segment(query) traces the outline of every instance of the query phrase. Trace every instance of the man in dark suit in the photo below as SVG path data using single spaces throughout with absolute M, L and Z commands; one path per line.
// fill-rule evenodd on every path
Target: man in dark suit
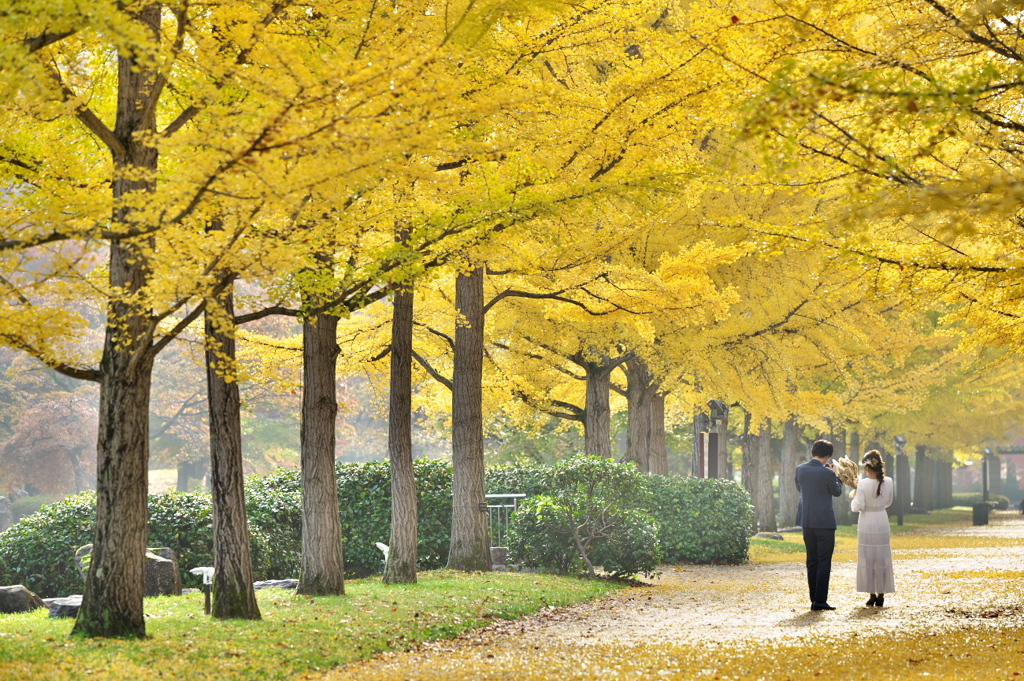
M 797 512 L 796 525 L 802 526 L 805 545 L 808 582 L 812 610 L 834 610 L 835 608 L 827 603 L 832 558 L 835 544 L 836 521 L 833 509 L 833 498 L 842 495 L 842 484 L 835 472 L 835 464 L 828 464 L 834 450 L 831 442 L 819 440 L 813 443 L 811 450 L 812 459 L 796 467 L 795 481 L 800 497 Z

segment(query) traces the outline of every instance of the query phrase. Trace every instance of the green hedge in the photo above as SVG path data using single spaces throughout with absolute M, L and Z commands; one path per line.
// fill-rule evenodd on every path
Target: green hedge
M 732 481 L 676 476 L 651 476 L 648 480 L 651 496 L 647 507 L 659 527 L 658 535 L 663 561 L 667 563 L 740 563 L 748 560 L 749 538 L 753 533 L 755 518 L 749 495 L 742 486 Z M 559 491 L 545 476 L 546 465 L 508 464 L 487 468 L 487 493 L 525 493 L 530 496 L 545 495 L 557 496 Z
M 668 563 L 740 563 L 748 560 L 749 538 L 754 532 L 755 514 L 749 495 L 742 486 L 732 481 L 675 476 L 671 477 L 652 476 L 649 481 L 653 499 L 652 513 L 660 527 L 659 537 L 664 561 Z
M 746 559 L 753 518 L 748 496 L 741 487 L 729 481 L 649 477 L 651 496 L 640 505 L 652 514 L 658 526 L 662 554 L 665 562 L 740 562 Z M 96 495 L 88 492 L 45 506 L 0 535 L 0 584 L 23 584 L 44 598 L 81 592 L 82 582 L 74 560 L 75 549 L 92 541 Z M 301 544 L 301 490 L 298 470 L 281 470 L 270 475 L 249 477 L 246 484 L 248 518 L 252 540 L 254 576 L 258 579 L 296 577 L 299 571 Z M 374 543 L 389 541 L 390 486 L 388 463 L 339 464 L 337 468 L 347 574 L 363 575 L 380 571 L 382 555 Z M 199 586 L 199 578 L 187 572 L 193 567 L 212 564 L 212 510 L 208 493 L 194 492 L 150 496 L 149 547 L 170 546 L 178 553 L 184 586 Z M 447 563 L 451 517 L 451 463 L 422 460 L 413 463 L 419 492 L 419 564 L 422 569 L 440 568 Z M 546 493 L 557 499 L 559 494 L 547 474 L 547 465 L 517 465 L 488 467 L 486 483 L 488 493 L 523 493 L 534 496 Z
M 952 494 L 954 506 L 970 506 L 975 503 L 979 503 L 983 501 L 983 493 L 956 493 Z M 1010 501 L 1008 497 L 1002 495 L 989 493 L 989 502 L 995 504 L 995 510 L 1008 510 L 1010 505 Z
M 616 576 L 652 575 L 661 561 L 656 523 L 649 513 L 651 497 L 647 484 L 649 479 L 632 466 L 593 456 L 576 455 L 544 468 L 541 484 L 550 493 L 534 495 L 527 499 L 513 516 L 509 531 L 509 559 L 526 567 L 542 567 L 563 573 L 584 571 L 584 553 L 591 563 Z

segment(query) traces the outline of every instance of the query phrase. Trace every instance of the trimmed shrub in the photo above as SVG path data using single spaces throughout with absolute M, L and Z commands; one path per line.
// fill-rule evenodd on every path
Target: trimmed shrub
M 389 463 L 384 462 L 337 464 L 338 484 L 343 529 L 346 572 L 355 575 L 365 575 L 381 571 L 383 555 L 376 546 L 376 542 L 387 544 L 390 540 L 391 495 Z M 435 569 L 447 565 L 452 517 L 452 464 L 443 461 L 419 459 L 413 465 L 418 495 L 418 564 L 421 569 Z
M 546 475 L 549 466 L 541 464 L 508 463 L 495 466 L 488 466 L 485 475 L 485 485 L 487 494 L 525 494 L 530 497 L 542 494 L 551 494 L 555 491 Z
M 165 546 L 173 549 L 177 555 L 183 588 L 202 588 L 202 578 L 189 572 L 190 568 L 213 565 L 212 503 L 209 495 L 201 492 L 173 492 L 175 493 L 150 495 L 148 502 L 149 518 L 147 546 L 156 548 Z
M 281 469 L 264 476 L 250 476 L 246 481 L 246 510 L 251 538 L 250 544 L 254 575 L 258 579 L 285 579 L 299 576 L 301 564 L 302 509 L 301 474 L 297 469 Z
M 732 481 L 675 476 L 671 477 L 652 476 L 648 482 L 653 494 L 653 513 L 660 527 L 659 536 L 664 560 L 669 563 L 740 563 L 748 560 L 749 538 L 754 532 L 755 515 L 748 493 L 738 484 Z
M 74 556 L 78 548 L 92 541 L 95 518 L 95 493 L 86 492 L 43 507 L 38 511 L 24 518 L 0 535 L 0 584 L 22 584 L 42 598 L 63 596 L 81 592 L 83 584 Z
M 528 567 L 540 567 L 566 572 L 584 569 L 592 576 L 594 567 L 599 566 L 615 576 L 652 575 L 660 562 L 656 524 L 648 511 L 651 501 L 645 478 L 632 464 L 618 464 L 612 460 L 583 455 L 557 462 L 543 472 L 543 486 L 556 493 L 538 495 L 526 500 L 512 518 L 509 533 L 509 555 L 512 560 Z
M 976 493 L 953 493 L 953 506 L 970 506 L 976 503 L 981 503 L 983 500 L 983 493 L 980 492 Z M 989 493 L 989 502 L 994 504 L 995 510 L 1008 510 L 1010 506 L 1010 501 L 1008 497 L 1002 495 Z

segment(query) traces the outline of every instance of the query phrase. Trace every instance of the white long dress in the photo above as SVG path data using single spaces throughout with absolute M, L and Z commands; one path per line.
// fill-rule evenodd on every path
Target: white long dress
M 891 478 L 885 477 L 881 484 L 880 495 L 875 495 L 879 490 L 879 484 L 875 479 L 867 478 L 860 480 L 854 497 L 851 502 L 851 510 L 860 513 L 858 524 L 858 564 L 856 586 L 857 591 L 874 594 L 891 593 L 895 591 L 890 535 L 890 526 L 886 508 L 890 506 L 893 500 L 893 484 Z

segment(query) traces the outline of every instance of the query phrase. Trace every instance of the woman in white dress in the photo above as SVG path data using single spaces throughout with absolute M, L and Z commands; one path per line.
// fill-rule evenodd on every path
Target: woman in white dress
M 856 590 L 871 594 L 866 606 L 884 606 L 884 595 L 895 591 L 888 515 L 886 509 L 893 502 L 893 482 L 885 476 L 884 463 L 881 455 L 876 449 L 866 453 L 862 461 L 867 478 L 860 480 L 851 503 L 852 511 L 860 513 L 858 525 L 858 564 Z

